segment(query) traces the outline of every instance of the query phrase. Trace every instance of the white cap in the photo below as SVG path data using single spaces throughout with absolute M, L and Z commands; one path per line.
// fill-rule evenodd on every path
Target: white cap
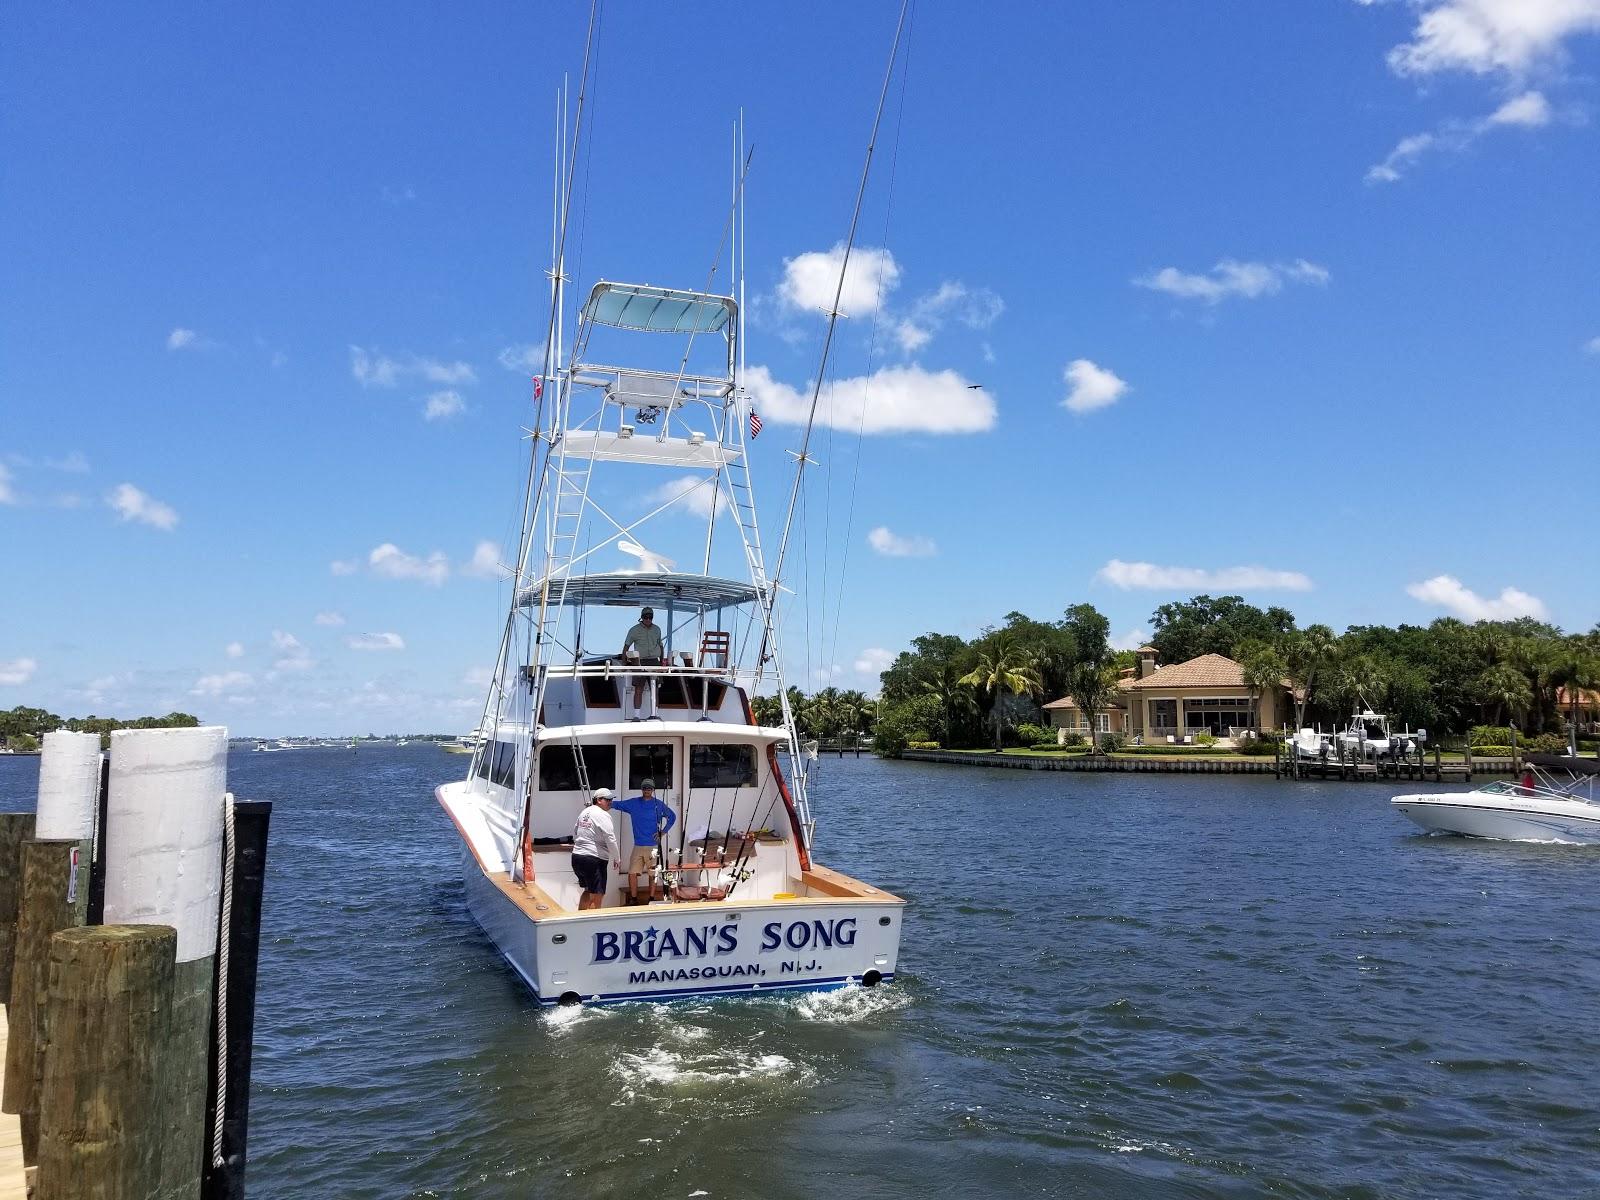
M 607 800 L 614 799 L 614 794 L 612 790 L 607 788 L 602 787 L 594 790 L 592 796 L 592 800 Z

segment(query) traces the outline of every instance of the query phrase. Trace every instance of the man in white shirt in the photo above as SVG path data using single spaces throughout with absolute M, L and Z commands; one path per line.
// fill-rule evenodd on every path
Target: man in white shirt
M 645 607 L 641 610 L 640 621 L 630 628 L 625 638 L 622 650 L 623 656 L 631 661 L 635 654 L 640 666 L 660 666 L 663 661 L 664 650 L 661 630 L 653 622 L 653 608 Z M 646 680 L 644 674 L 633 677 L 633 720 L 639 720 Z
M 593 792 L 591 803 L 582 810 L 573 829 L 572 867 L 582 893 L 578 908 L 582 911 L 601 908 L 607 887 L 607 867 L 608 861 L 620 871 L 620 850 L 610 809 L 615 795 L 609 788 L 599 788 Z

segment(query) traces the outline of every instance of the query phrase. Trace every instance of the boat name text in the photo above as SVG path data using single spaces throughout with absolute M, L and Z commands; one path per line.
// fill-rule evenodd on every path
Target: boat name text
M 736 923 L 691 927 L 597 932 L 594 936 L 592 963 L 627 962 L 653 963 L 661 960 L 724 955 L 736 952 L 739 946 L 740 925 Z M 857 933 L 857 920 L 853 917 L 766 922 L 761 929 L 758 953 L 854 946 Z

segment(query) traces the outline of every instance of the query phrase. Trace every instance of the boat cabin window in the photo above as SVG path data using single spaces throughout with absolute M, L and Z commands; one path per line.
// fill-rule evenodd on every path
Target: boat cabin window
M 690 787 L 731 787 L 754 786 L 757 782 L 755 746 L 746 744 L 694 744 L 690 749 Z
M 582 784 L 577 769 L 573 748 L 569 746 L 547 746 L 540 753 L 538 787 L 545 792 L 581 790 Z M 606 745 L 585 745 L 580 747 L 590 789 L 615 787 L 616 765 L 614 748 Z
M 615 678 L 595 677 L 583 677 L 582 682 L 586 706 L 591 708 L 620 707 L 619 689 Z
M 509 788 L 515 785 L 516 748 L 513 743 L 494 741 L 484 747 L 478 763 L 477 774 L 495 784 Z
M 669 743 L 660 744 L 634 743 L 627 746 L 627 787 L 630 793 L 637 791 L 646 778 L 655 781 L 658 792 L 671 786 L 673 778 L 673 746 Z
M 726 689 L 724 684 L 707 681 L 700 677 L 669 677 L 661 678 L 657 685 L 657 704 L 663 708 L 690 708 L 698 710 L 704 705 L 708 710 L 720 709 Z

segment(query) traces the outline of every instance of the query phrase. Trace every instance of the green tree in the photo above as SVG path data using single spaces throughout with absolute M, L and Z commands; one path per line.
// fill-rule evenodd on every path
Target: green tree
M 1086 718 L 1089 726 L 1091 754 L 1100 748 L 1101 736 L 1098 730 L 1098 714 L 1108 708 L 1118 690 L 1118 671 L 1109 661 L 1099 662 L 1084 660 L 1074 665 L 1069 685 L 1072 698 Z
M 1286 634 L 1281 644 L 1285 668 L 1283 674 L 1291 683 L 1295 705 L 1295 729 L 1304 727 L 1306 709 L 1313 699 L 1325 673 L 1333 667 L 1337 654 L 1337 642 L 1331 628 L 1323 624 L 1314 624 L 1303 630 Z
M 1002 749 L 1003 700 L 1005 695 L 1037 694 L 1043 685 L 1039 671 L 1013 634 L 1003 629 L 997 631 L 978 649 L 977 665 L 958 681 L 962 684 L 978 687 L 982 691 L 992 695 L 992 707 L 996 751 Z
M 1279 607 L 1262 610 L 1245 602 L 1242 597 L 1198 595 L 1187 601 L 1167 603 L 1158 607 L 1151 619 L 1153 630 L 1152 642 L 1163 663 L 1176 664 L 1209 652 L 1237 659 L 1240 645 L 1250 639 L 1270 641 L 1294 629 L 1294 616 L 1289 610 Z
M 1474 683 L 1475 695 L 1481 705 L 1493 711 L 1492 724 L 1502 724 L 1508 714 L 1513 719 L 1519 719 L 1533 703 L 1532 691 L 1524 674 L 1507 662 L 1500 662 L 1486 669 Z
M 1284 657 L 1273 644 L 1263 641 L 1252 641 L 1244 644 L 1241 650 L 1241 663 L 1245 683 L 1249 690 L 1252 706 L 1252 724 L 1258 730 L 1261 726 L 1260 710 L 1262 697 L 1267 691 L 1281 688 L 1287 672 L 1287 666 Z

